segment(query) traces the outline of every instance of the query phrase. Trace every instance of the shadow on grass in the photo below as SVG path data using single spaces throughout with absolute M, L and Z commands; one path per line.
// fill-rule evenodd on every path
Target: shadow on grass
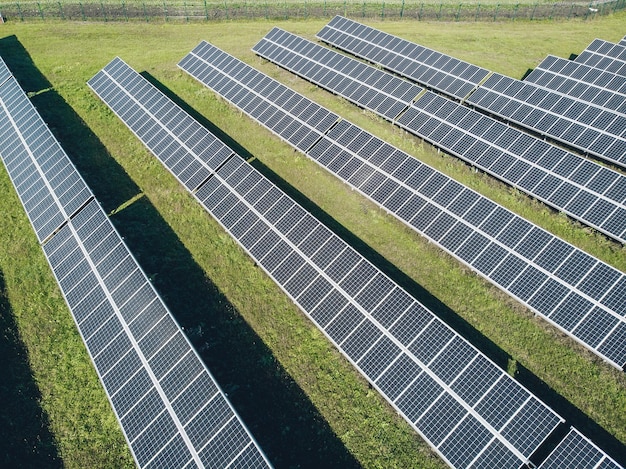
M 271 351 L 228 300 L 208 278 L 178 237 L 146 197 L 138 199 L 112 217 L 113 222 L 145 272 L 153 279 L 154 284 L 177 321 L 184 329 L 202 358 L 275 467 L 304 468 L 334 467 L 341 468 L 359 467 L 359 465 L 302 390 L 278 362 Z M 104 208 L 108 213 L 141 191 L 73 109 L 53 89 L 33 96 L 33 102 Z M 0 51 L 9 51 L 7 63 L 20 83 L 26 83 L 30 92 L 49 88 L 50 84 L 39 71 L 15 36 L 0 40 Z
M 31 468 L 62 468 L 63 464 L 59 456 L 56 442 L 49 428 L 49 422 L 47 414 L 40 406 L 41 395 L 33 376 L 29 365 L 28 352 L 19 335 L 13 312 L 6 296 L 6 288 L 3 275 L 0 270 L 0 357 L 2 357 L 2 377 L 0 381 L 0 402 L 2 406 L 0 413 L 0 467 Z
M 258 160 L 254 159 L 251 164 L 304 208 L 359 252 L 382 271 L 502 368 L 506 370 L 512 357 L 496 344 L 402 271 L 305 196 L 300 191 Z M 515 377 L 520 383 L 546 404 L 566 419 L 566 424 L 558 429 L 537 451 L 532 459 L 541 462 L 568 431 L 567 425 L 574 426 L 624 465 L 626 455 L 618 459 L 616 455 L 626 454 L 623 444 L 560 394 L 551 388 L 541 379 L 520 364 L 516 364 L 517 370 Z M 205 127 L 247 160 L 254 157 L 235 140 L 183 101 L 147 72 L 141 74 Z

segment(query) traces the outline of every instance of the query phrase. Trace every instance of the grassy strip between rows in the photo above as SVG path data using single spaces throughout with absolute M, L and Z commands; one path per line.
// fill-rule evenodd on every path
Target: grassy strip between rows
M 325 22 L 253 22 L 177 25 L 53 23 L 5 24 L 0 42 L 0 55 L 10 54 L 30 92 L 52 87 L 32 99 L 98 197 L 134 253 L 272 461 L 279 467 L 444 467 L 428 448 L 231 239 L 176 182 L 123 125 L 88 89 L 84 83 L 116 55 L 187 104 L 202 122 L 240 146 L 240 153 L 271 178 L 502 366 L 507 368 L 569 421 L 618 457 L 626 441 L 626 380 L 623 374 L 607 365 L 513 301 L 219 99 L 176 68 L 176 63 L 203 38 L 248 62 L 419 158 L 623 271 L 626 267 L 625 249 L 460 163 L 370 115 L 255 57 L 249 49 L 275 24 L 311 39 Z M 14 319 L 2 324 L 0 340 L 14 338 L 15 372 L 1 390 L 16 402 L 26 387 L 34 411 L 26 415 L 14 406 L 2 406 L 0 436 L 25 426 L 24 435 L 1 439 L 0 457 L 22 465 L 82 467 L 131 467 L 132 459 L 71 318 L 4 169 L 0 174 L 0 314 Z M 505 74 L 520 77 L 549 53 L 566 57 L 579 52 L 596 37 L 615 41 L 623 37 L 624 13 L 590 22 L 487 24 L 453 24 L 405 22 L 371 23 L 388 31 Z M 25 72 L 41 71 L 39 82 Z

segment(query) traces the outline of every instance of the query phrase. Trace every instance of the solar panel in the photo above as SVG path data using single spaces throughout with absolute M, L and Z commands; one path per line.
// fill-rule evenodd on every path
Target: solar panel
M 626 45 L 622 44 L 616 44 L 596 38 L 575 60 L 575 62 L 585 64 L 603 70 L 608 71 L 626 77 Z
M 500 467 L 519 467 L 562 420 L 343 241 L 308 213 L 242 158 L 232 153 L 193 194 L 206 209 L 364 375 L 407 419 L 453 467 L 468 467 L 478 459 L 489 465 L 500 458 L 505 463 Z M 125 108 L 139 106 L 147 111 L 141 116 L 145 124 L 165 131 L 182 140 L 185 129 L 150 112 L 149 103 L 158 97 L 164 111 L 178 110 L 177 106 L 130 68 L 116 59 L 89 83 L 95 91 L 106 89 L 108 94 L 99 94 L 118 116 L 126 115 Z M 199 48 L 240 76 L 253 70 L 203 42 Z M 222 91 L 246 96 L 246 90 L 231 82 Z M 161 148 L 152 151 L 168 168 L 169 150 Z M 197 149 L 188 149 L 187 154 L 200 164 L 208 167 Z M 467 380 L 475 380 L 478 373 L 482 387 L 467 388 Z M 222 76 L 204 74 L 223 83 Z M 459 441 L 466 443 L 464 451 L 459 451 Z M 276 91 L 272 85 L 265 93 Z M 250 102 L 249 95 L 241 102 Z
M 63 150 L 36 111 L 34 107 L 15 79 L 10 74 L 3 61 L 0 71 L 5 77 L 0 86 L 0 135 L 2 142 L 2 158 L 21 201 L 40 242 L 44 241 L 63 225 L 63 223 L 93 197 L 91 193 Z
M 230 465 L 242 467 L 265 467 L 267 462 L 208 371 L 155 291 L 108 218 L 15 79 L 11 77 L 0 86 L 0 101 L 2 105 L 2 135 L 4 144 L 0 147 L 0 155 L 42 243 L 42 248 L 80 333 L 138 466 L 145 467 L 223 467 Z M 32 173 L 41 187 L 35 195 L 28 192 L 22 178 L 24 172 Z M 29 203 L 35 196 L 54 208 L 35 217 L 36 210 Z M 41 225 L 54 228 L 36 230 L 42 217 Z
M 370 27 L 337 15 L 316 36 L 323 41 L 342 49 L 431 88 L 462 100 L 471 92 L 491 73 L 485 69 Z
M 377 89 L 377 84 L 369 85 L 361 79 L 368 71 L 359 71 L 358 76 L 353 73 L 356 63 L 371 70 L 377 70 L 280 29 L 276 27 L 252 49 L 259 55 L 347 99 L 392 121 L 399 126 L 509 184 L 622 242 L 626 242 L 626 209 L 624 205 L 626 192 L 615 188 L 626 187 L 626 176 L 542 141 L 429 91 L 416 100 L 396 98 L 397 107 L 403 111 L 394 120 L 380 111 L 370 102 L 378 103 L 388 96 Z M 318 79 L 314 66 L 324 70 L 323 79 Z M 345 88 L 355 89 L 356 93 L 346 95 Z M 597 185 L 600 178 L 611 186 Z M 598 207 L 606 208 L 599 212 Z
M 619 45 L 624 46 L 626 46 L 626 35 L 619 43 Z
M 467 99 L 467 103 L 518 124 L 524 127 L 615 164 L 626 167 L 626 116 L 614 112 L 555 91 L 548 90 L 539 86 L 494 73 Z
M 226 467 L 230 464 L 248 467 L 267 467 L 267 462 L 208 371 L 100 207 L 94 199 L 65 225 L 43 248 L 75 320 L 137 463 L 138 467 Z
M 622 114 L 626 114 L 626 79 L 613 73 L 600 70 L 589 66 L 553 56 L 548 56 L 523 81 L 531 82 L 539 86 L 561 92 L 573 97 Z
M 570 432 L 565 437 L 548 457 L 539 467 L 539 469 L 568 469 L 572 468 L 583 469 L 620 469 L 621 466 L 585 437 L 575 429 L 571 428 Z
M 626 324 L 617 304 L 623 296 L 623 274 L 528 222 L 350 123 L 343 119 L 305 153 L 310 157 L 454 256 L 619 368 L 626 364 L 626 351 L 622 337 L 626 329 Z M 278 112 L 281 108 L 269 98 L 271 90 L 282 85 L 203 41 L 180 62 L 180 67 L 224 97 L 229 93 L 244 93 L 247 101 L 260 98 L 267 113 Z M 309 128 L 315 121 L 290 116 L 304 128 Z M 586 260 L 585 271 L 574 275 L 580 260 Z M 222 91 L 212 87 L 203 77 L 219 82 Z M 236 79 L 230 74 L 233 68 L 246 71 Z M 601 291 L 592 292 L 590 288 L 597 281 Z M 265 126 L 265 117 L 261 115 L 255 119 Z M 606 277 L 602 275 L 604 271 L 612 273 Z

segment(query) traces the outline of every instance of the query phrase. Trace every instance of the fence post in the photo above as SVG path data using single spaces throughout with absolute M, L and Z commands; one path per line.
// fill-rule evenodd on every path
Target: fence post
M 189 19 L 188 14 L 186 1 L 184 1 L 183 3 L 184 9 L 185 17 L 187 24 L 189 21 Z
M 149 22 L 149 19 L 146 8 L 145 1 L 142 1 L 142 5 L 144 14 L 146 21 L 147 22 Z
M 125 0 L 122 0 L 122 5 L 123 11 L 125 18 L 126 22 L 130 21 L 129 20 L 126 7 Z
M 308 7 L 307 0 L 304 0 L 304 18 L 307 19 L 308 19 Z
M 61 19 L 65 20 L 65 16 L 60 2 L 61 1 L 57 2 L 58 4 L 60 14 L 61 18 Z
M 347 0 L 344 0 L 344 12 L 343 16 L 347 16 Z
M 80 7 L 81 11 L 82 19 L 83 21 L 87 21 L 86 20 L 84 8 L 82 2 L 79 2 Z
M 494 17 L 493 21 L 495 22 L 497 21 L 497 17 L 500 4 L 498 3 L 496 6 L 495 12 L 494 13 Z
M 101 9 L 102 15 L 104 19 L 105 23 L 106 21 L 107 23 L 108 19 L 106 15 L 106 12 L 104 7 L 103 0 L 101 0 L 100 5 L 101 3 Z
M 163 4 L 164 18 L 167 23 L 168 20 L 168 14 L 166 2 L 167 1 L 163 0 Z
M 421 21 L 423 6 L 425 4 L 421 3 L 420 5 L 420 9 L 418 15 L 418 21 Z
M 537 3 L 535 3 L 534 6 L 533 11 L 532 11 L 530 20 L 533 21 L 537 6 Z
M 515 21 L 516 19 L 517 14 L 519 6 L 519 3 L 517 3 L 514 8 L 513 16 L 512 21 Z
M 20 3 L 18 1 L 16 4 L 18 12 L 20 19 L 20 21 L 24 21 L 23 13 L 21 9 Z
M 226 0 L 223 1 L 225 16 L 228 21 L 229 17 L 228 9 L 227 7 Z M 206 5 L 206 0 L 205 1 L 205 7 Z
M 571 15 L 573 11 L 574 7 L 574 3 L 572 3 L 570 9 L 567 19 L 569 20 L 571 17 Z
M 381 19 L 384 19 L 385 17 L 385 1 L 383 0 L 382 2 Z
M 462 4 L 463 3 L 459 3 L 459 5 L 457 11 L 456 18 L 456 22 L 460 21 L 459 20 Z
M 43 10 L 42 10 L 40 2 L 38 0 L 37 4 L 41 19 L 44 20 L 44 17 Z
M 439 8 L 437 15 L 437 21 L 440 21 L 441 15 L 442 10 L 443 2 L 441 2 Z
M 404 11 L 405 4 L 405 0 L 402 0 L 402 2 L 400 14 L 400 17 L 402 20 Z
M 478 20 L 478 18 L 480 11 L 480 3 L 478 3 L 475 16 L 475 22 L 479 21 Z
M 208 13 L 207 0 L 204 0 L 204 6 L 205 16 L 205 20 L 208 21 Z
M 365 0 L 364 0 L 362 6 L 362 18 L 366 17 L 365 16 L 365 11 L 366 7 Z

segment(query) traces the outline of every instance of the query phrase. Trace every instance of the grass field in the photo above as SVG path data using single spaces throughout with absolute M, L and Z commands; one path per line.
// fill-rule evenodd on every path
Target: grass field
M 274 24 L 312 39 L 326 21 L 257 22 L 172 24 L 47 22 L 1 24 L 0 53 L 26 90 L 33 93 L 33 101 L 86 180 L 170 308 L 269 457 L 277 467 L 445 467 L 435 454 L 353 369 L 267 276 L 263 273 L 84 84 L 116 55 L 146 76 L 247 157 L 261 170 L 378 266 L 589 437 L 624 464 L 626 460 L 626 378 L 437 249 L 212 94 L 175 67 L 177 62 L 204 38 L 367 129 L 619 269 L 626 272 L 625 248 L 436 151 L 379 119 L 257 58 L 249 50 Z M 133 467 L 123 436 L 4 167 L 0 172 L 0 353 L 7 358 L 0 389 L 0 467 Z M 592 21 L 485 23 L 370 22 L 377 27 L 504 74 L 520 77 L 548 54 L 566 57 L 580 52 L 596 37 L 616 41 L 625 35 L 626 14 L 622 13 Z

